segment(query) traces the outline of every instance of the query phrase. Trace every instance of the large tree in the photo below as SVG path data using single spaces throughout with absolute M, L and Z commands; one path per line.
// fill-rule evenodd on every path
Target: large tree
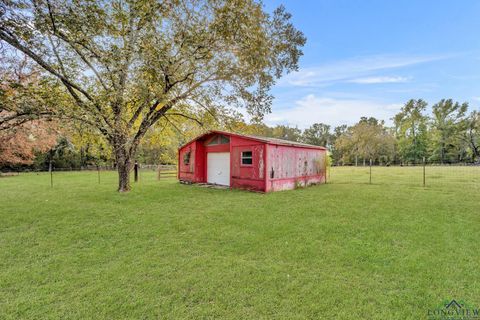
M 324 146 L 330 149 L 332 142 L 332 135 L 330 132 L 330 125 L 325 124 L 321 123 L 314 123 L 313 125 L 303 131 L 303 141 L 306 143 L 320 146 Z
M 271 14 L 265 12 L 261 3 L 254 0 L 118 0 L 111 1 L 93 0 L 10 0 L 0 3 L 0 40 L 15 50 L 23 52 L 59 82 L 69 95 L 70 106 L 64 112 L 94 127 L 110 143 L 117 163 L 119 178 L 118 190 L 124 192 L 130 190 L 129 175 L 139 144 L 149 129 L 161 119 L 169 120 L 176 117 L 188 117 L 197 110 L 212 111 L 220 105 L 246 109 L 254 119 L 261 119 L 264 114 L 270 111 L 271 97 L 268 92 L 273 83 L 286 72 L 296 69 L 305 38 L 290 22 L 290 15 L 281 6 Z
M 443 164 L 445 161 L 460 160 L 459 153 L 459 149 L 461 145 L 461 141 L 465 128 L 465 115 L 468 109 L 468 103 L 461 104 L 450 99 L 443 99 L 432 107 L 432 117 L 431 140 L 432 156 L 433 160 L 438 160 Z
M 285 125 L 275 125 L 277 126 L 271 128 L 266 135 L 270 137 L 286 140 L 298 142 L 301 140 L 301 135 L 302 133 L 300 129 L 296 127 L 292 127 Z
M 427 126 L 428 118 L 425 114 L 427 104 L 424 100 L 420 99 L 417 100 L 411 99 L 404 105 L 399 113 L 394 117 L 395 131 L 398 144 L 398 153 L 404 162 L 411 162 L 416 163 L 423 157 L 427 156 L 428 136 L 428 128 Z
M 333 129 L 333 133 L 331 136 L 331 144 L 330 149 L 334 163 L 340 163 L 343 158 L 344 154 L 342 153 L 346 150 L 338 149 L 337 150 L 337 146 L 336 141 L 343 135 L 347 132 L 348 128 L 348 126 L 344 124 L 345 125 L 340 125 L 338 126 Z
M 355 159 L 355 164 L 358 165 L 358 158 L 362 159 L 365 166 L 367 160 L 377 161 L 380 163 L 387 163 L 391 161 L 393 157 L 394 138 L 390 132 L 385 126 L 383 121 L 380 121 L 372 117 L 368 118 L 362 117 L 358 123 L 351 127 L 336 139 L 335 145 L 335 149 L 342 154 L 342 161 L 345 163 Z

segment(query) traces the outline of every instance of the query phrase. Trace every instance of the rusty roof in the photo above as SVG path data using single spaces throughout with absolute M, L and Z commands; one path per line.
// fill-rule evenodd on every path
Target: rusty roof
M 270 137 L 266 137 L 253 135 L 242 134 L 223 131 L 215 130 L 211 130 L 199 136 L 198 136 L 187 143 L 181 146 L 180 149 L 182 148 L 191 142 L 202 138 L 210 134 L 222 134 L 224 135 L 242 137 L 248 139 L 262 142 L 275 145 L 291 146 L 298 147 L 311 148 L 315 149 L 326 150 L 325 147 L 308 144 Z

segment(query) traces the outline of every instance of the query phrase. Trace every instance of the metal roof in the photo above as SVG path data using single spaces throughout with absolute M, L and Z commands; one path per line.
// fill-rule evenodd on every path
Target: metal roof
M 202 138 L 210 134 L 220 134 L 230 136 L 235 136 L 266 143 L 276 145 L 300 147 L 318 149 L 322 150 L 326 150 L 325 147 L 296 142 L 282 139 L 267 137 L 251 135 L 235 133 L 228 132 L 216 130 L 211 130 L 197 137 L 190 141 L 186 144 L 180 147 L 180 149 L 182 148 L 191 142 Z

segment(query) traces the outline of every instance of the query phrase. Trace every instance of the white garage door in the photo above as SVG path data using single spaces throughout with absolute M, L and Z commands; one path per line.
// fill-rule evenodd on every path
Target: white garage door
M 230 152 L 225 153 L 207 153 L 207 183 L 230 186 Z

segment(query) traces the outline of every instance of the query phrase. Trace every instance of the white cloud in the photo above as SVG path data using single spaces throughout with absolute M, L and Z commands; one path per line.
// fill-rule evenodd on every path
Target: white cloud
M 372 84 L 393 83 L 402 83 L 406 82 L 410 79 L 406 77 L 396 76 L 372 76 L 374 77 L 370 77 L 358 78 L 349 80 L 347 81 L 351 83 L 364 84 Z
M 279 85 L 290 86 L 288 85 L 299 86 L 325 86 L 337 82 L 347 82 L 359 78 L 373 76 L 375 72 L 401 68 L 448 58 L 448 56 L 410 56 L 388 55 L 376 55 L 374 56 L 359 57 L 339 61 L 310 68 L 304 68 L 296 72 L 290 74 L 280 80 Z
M 314 123 L 320 122 L 336 126 L 344 124 L 352 125 L 357 122 L 363 116 L 369 117 L 373 116 L 381 120 L 385 120 L 388 125 L 392 125 L 390 120 L 400 109 L 403 104 L 391 104 L 359 99 L 339 99 L 320 97 L 311 94 L 299 100 L 297 100 L 292 108 L 276 110 L 274 107 L 272 114 L 265 116 L 266 123 L 270 125 L 285 124 L 293 126 L 297 126 L 302 129 L 309 127 Z

